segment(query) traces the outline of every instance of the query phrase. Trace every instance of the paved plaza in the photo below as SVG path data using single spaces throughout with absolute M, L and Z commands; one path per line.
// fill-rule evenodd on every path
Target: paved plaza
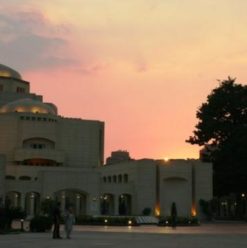
M 53 240 L 51 237 L 51 233 L 26 233 L 18 234 L 0 235 L 0 248 L 27 248 L 31 247 L 36 248 L 54 248 L 58 247 L 63 248 L 84 248 L 82 247 L 91 248 L 103 247 L 112 248 L 132 247 L 135 248 L 163 247 L 174 248 L 247 248 L 247 224 L 239 223 L 234 224 L 224 223 L 218 223 L 216 224 L 203 224 L 198 227 L 178 227 L 175 229 L 168 227 L 144 226 L 136 227 L 115 227 L 93 226 L 75 226 L 71 240 L 64 239 L 60 240 Z

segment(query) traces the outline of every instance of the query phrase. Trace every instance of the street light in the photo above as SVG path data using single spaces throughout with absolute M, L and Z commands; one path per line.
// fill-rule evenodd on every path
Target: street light
M 21 231 L 24 231 L 24 219 L 20 219 L 21 227 Z

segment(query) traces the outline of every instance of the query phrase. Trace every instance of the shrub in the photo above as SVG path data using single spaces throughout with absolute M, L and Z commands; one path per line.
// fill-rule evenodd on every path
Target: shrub
M 195 217 L 177 217 L 176 221 L 176 225 L 181 226 L 189 226 L 193 225 L 191 226 L 199 225 L 199 220 Z M 172 216 L 168 216 L 166 217 L 161 217 L 159 221 L 159 225 L 162 226 L 172 226 L 173 222 L 173 220 Z
M 199 203 L 201 208 L 204 215 L 206 216 L 207 220 L 212 220 L 212 215 L 213 217 L 212 210 L 212 201 L 208 201 L 201 199 L 200 199 Z
M 142 212 L 143 215 L 146 216 L 150 216 L 151 214 L 151 210 L 152 212 L 151 208 L 144 208 Z
M 85 225 L 105 225 L 116 226 L 137 225 L 136 221 L 134 217 L 130 217 L 114 216 L 94 216 L 83 215 L 76 217 L 76 224 Z M 128 222 L 131 221 L 131 224 Z
M 52 219 L 51 217 L 43 216 L 35 216 L 35 217 L 31 219 L 30 224 L 30 231 L 33 232 L 43 232 L 51 230 L 52 226 Z
M 4 230 L 7 231 L 11 230 L 12 222 L 15 219 L 24 219 L 26 216 L 26 214 L 21 208 L 17 207 L 11 207 L 7 205 L 8 206 L 2 207 L 0 209 L 0 230 Z

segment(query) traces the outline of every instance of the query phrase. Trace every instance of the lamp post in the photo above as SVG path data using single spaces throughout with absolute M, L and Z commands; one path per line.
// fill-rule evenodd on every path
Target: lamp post
M 245 193 L 242 193 L 241 196 L 241 205 L 242 207 L 241 216 L 243 219 L 246 214 L 246 202 Z
M 20 219 L 21 229 L 22 233 L 24 230 L 24 219 Z

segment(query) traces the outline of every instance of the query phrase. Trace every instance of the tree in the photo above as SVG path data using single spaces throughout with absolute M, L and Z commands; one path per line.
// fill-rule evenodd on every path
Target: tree
M 228 77 L 228 79 L 220 82 L 220 85 L 209 94 L 206 102 L 202 104 L 198 110 L 196 115 L 199 120 L 193 132 L 193 136 L 190 136 L 187 142 L 199 145 L 205 148 L 209 147 L 208 151 L 210 156 L 209 158 L 213 163 L 214 175 L 213 179 L 214 183 L 214 194 L 218 196 L 226 195 L 230 193 L 240 194 L 247 191 L 247 109 L 247 86 L 235 83 L 235 79 Z

